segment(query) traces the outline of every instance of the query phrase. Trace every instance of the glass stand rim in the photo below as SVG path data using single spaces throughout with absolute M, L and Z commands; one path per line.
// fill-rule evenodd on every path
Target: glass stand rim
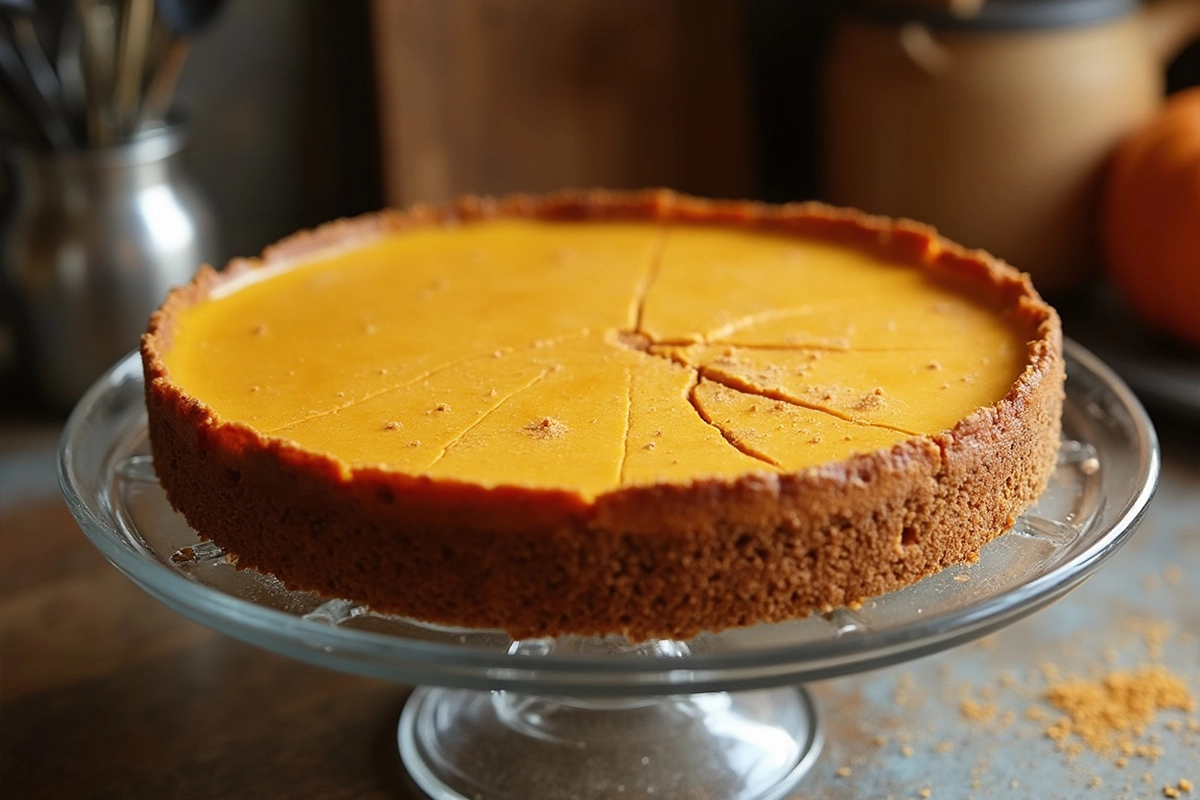
M 557 740 L 574 741 L 588 751 L 596 780 L 568 770 L 558 782 L 561 798 L 619 797 L 619 787 L 643 789 L 637 797 L 689 797 L 679 775 L 698 777 L 716 768 L 726 796 L 738 800 L 780 800 L 800 781 L 819 756 L 825 734 L 811 697 L 798 682 L 843 675 L 927 655 L 1005 626 L 1051 602 L 1075 587 L 1128 540 L 1153 494 L 1159 473 L 1158 442 L 1144 409 L 1115 375 L 1080 346 L 1067 343 L 1068 379 L 1064 424 L 1072 434 L 1060 455 L 1059 470 L 1068 489 L 1050 489 L 1038 504 L 1063 507 L 1027 516 L 1022 530 L 1000 537 L 1024 569 L 1013 586 L 979 587 L 947 572 L 909 588 L 934 605 L 923 619 L 921 606 L 885 597 L 875 606 L 881 623 L 842 608 L 818 620 L 820 639 L 794 642 L 754 628 L 732 633 L 730 652 L 720 652 L 722 634 L 636 657 L 565 640 L 493 641 L 487 635 L 378 619 L 346 600 L 311 600 L 263 581 L 245 583 L 218 550 L 199 544 L 162 498 L 146 449 L 142 378 L 136 353 L 119 363 L 85 395 L 64 430 L 60 453 L 60 482 L 69 507 L 90 540 L 116 567 L 158 600 L 202 624 L 286 656 L 357 674 L 427 686 L 417 687 L 404 709 L 397 732 L 402 759 L 419 786 L 437 800 L 556 796 L 527 781 L 546 779 L 545 764 L 573 764 L 569 758 L 544 758 Z M 631 761 L 616 743 L 603 758 L 602 735 L 586 733 L 601 723 L 619 728 L 631 719 L 661 731 L 662 748 Z M 516 777 L 489 779 L 462 753 L 508 753 L 500 763 Z M 435 720 L 475 724 L 474 738 L 449 734 Z M 657 699 L 605 706 L 583 697 L 633 698 L 652 696 Z M 401 636 L 352 627 L 363 623 L 400 625 Z M 609 785 L 603 776 L 624 767 L 628 782 Z M 690 741 L 711 759 L 671 745 Z M 159 525 L 184 539 L 160 538 Z M 554 732 L 576 728 L 575 740 Z M 495 712 L 495 696 L 511 704 Z M 1001 558 L 989 550 L 981 561 Z M 488 649 L 471 641 L 482 635 Z M 888 612 L 899 616 L 889 629 Z

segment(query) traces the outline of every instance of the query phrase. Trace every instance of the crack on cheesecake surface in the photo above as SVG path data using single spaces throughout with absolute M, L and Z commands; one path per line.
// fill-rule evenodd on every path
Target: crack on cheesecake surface
M 646 298 L 658 275 L 665 246 L 670 230 L 669 226 L 663 226 L 659 230 L 652 245 L 647 254 L 645 269 L 636 287 L 630 306 L 630 318 L 628 328 L 637 333 L 642 333 Z
M 625 396 L 627 411 L 625 428 L 622 435 L 622 447 L 621 460 L 618 466 L 618 485 L 626 484 L 625 466 L 629 456 L 630 444 L 630 434 L 633 423 L 633 381 L 632 372 L 627 370 L 625 374 L 626 380 L 626 396 Z M 650 449 L 655 448 L 657 444 L 651 443 Z
M 782 465 L 777 461 L 765 453 L 759 451 L 746 441 L 744 435 L 740 436 L 729 428 L 716 421 L 706 408 L 699 396 L 700 388 L 703 381 L 698 372 L 688 394 L 689 401 L 701 419 L 720 433 L 721 437 L 734 449 L 777 470 L 782 469 Z
M 701 344 L 679 346 L 656 341 L 652 337 L 637 331 L 615 331 L 605 339 L 615 346 L 647 356 L 670 360 L 693 372 L 697 381 L 703 379 L 742 393 L 786 403 L 829 415 L 853 424 L 890 430 L 908 436 L 921 436 L 922 432 L 884 423 L 876 423 L 854 417 L 836 409 L 792 395 L 783 390 L 762 385 L 718 366 L 689 358 L 687 353 Z M 733 447 L 774 467 L 780 467 L 780 464 L 748 449 L 708 417 L 700 413 L 705 422 L 722 430 L 723 437 Z M 788 347 L 788 351 L 798 351 L 806 355 L 819 355 L 822 348 L 808 348 Z M 721 351 L 731 356 L 738 348 L 724 347 Z M 701 413 L 693 395 L 689 393 L 689 401 Z M 871 393 L 862 397 L 878 397 Z M 839 348 L 838 352 L 848 352 Z
M 447 371 L 473 362 L 488 359 L 498 359 L 527 350 L 540 349 L 559 342 L 589 336 L 589 331 L 582 331 L 576 334 L 568 334 L 550 339 L 540 339 L 523 346 L 497 348 L 486 354 L 476 354 L 445 363 L 395 385 L 391 385 L 329 409 L 298 418 L 278 427 L 262 430 L 263 435 L 278 436 L 302 424 L 327 416 L 336 414 L 388 394 L 402 390 L 427 380 Z M 382 368 L 385 374 L 388 368 Z
M 456 444 L 498 410 L 507 402 L 517 395 L 528 390 L 544 379 L 550 370 L 546 369 L 540 373 L 527 383 L 501 398 L 492 406 L 485 411 L 471 424 L 442 447 L 441 452 L 424 469 L 430 469 L 443 459 Z M 547 438 L 560 435 L 565 432 L 565 427 L 559 423 L 557 427 L 547 416 L 538 430 L 543 431 L 545 435 L 539 438 Z M 525 430 L 529 430 L 528 424 Z
M 909 436 L 926 435 L 922 432 L 884 423 L 873 423 L 855 418 L 834 408 L 797 397 L 777 388 L 762 385 L 730 371 L 709 365 L 703 365 L 696 368 L 699 374 L 706 379 L 744 393 L 782 402 L 802 408 L 823 413 L 852 424 L 889 430 Z M 871 402 L 865 398 L 879 396 L 865 392 L 859 402 Z

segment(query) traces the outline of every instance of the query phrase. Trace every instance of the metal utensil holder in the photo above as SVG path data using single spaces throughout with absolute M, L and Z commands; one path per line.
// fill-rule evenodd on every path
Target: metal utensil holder
M 9 147 L 4 149 L 15 179 L 12 209 L 0 232 L 4 300 L 15 326 L 19 355 L 43 403 L 60 410 L 69 408 L 98 376 L 124 354 L 137 347 L 151 312 L 160 304 L 171 287 L 188 281 L 202 263 L 216 263 L 218 248 L 213 214 L 182 163 L 186 135 L 180 127 L 169 125 L 115 146 L 55 152 Z

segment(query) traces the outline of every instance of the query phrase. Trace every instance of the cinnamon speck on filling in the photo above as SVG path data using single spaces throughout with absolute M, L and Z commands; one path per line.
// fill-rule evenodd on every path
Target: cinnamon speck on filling
M 876 409 L 884 405 L 884 391 L 881 386 L 876 388 L 862 396 L 854 406 L 855 410 L 867 410 Z
M 570 430 L 565 424 L 560 421 L 550 417 L 546 417 L 539 420 L 528 422 L 524 427 L 524 431 L 535 438 L 545 440 L 560 438 Z

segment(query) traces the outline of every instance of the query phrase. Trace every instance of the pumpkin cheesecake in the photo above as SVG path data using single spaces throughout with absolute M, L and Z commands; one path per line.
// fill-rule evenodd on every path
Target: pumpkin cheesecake
M 708 201 L 655 191 L 463 200 L 449 207 L 374 214 L 299 234 L 218 273 L 207 268 L 156 312 L 142 344 L 153 460 L 168 498 L 196 530 L 248 567 L 273 574 L 287 585 L 437 624 L 504 629 L 515 637 L 605 633 L 687 638 L 701 631 L 797 618 L 896 590 L 954 563 L 970 561 L 1041 494 L 1056 460 L 1064 377 L 1059 320 L 1023 276 L 994 258 L 941 240 L 930 228 L 812 204 L 784 206 Z

